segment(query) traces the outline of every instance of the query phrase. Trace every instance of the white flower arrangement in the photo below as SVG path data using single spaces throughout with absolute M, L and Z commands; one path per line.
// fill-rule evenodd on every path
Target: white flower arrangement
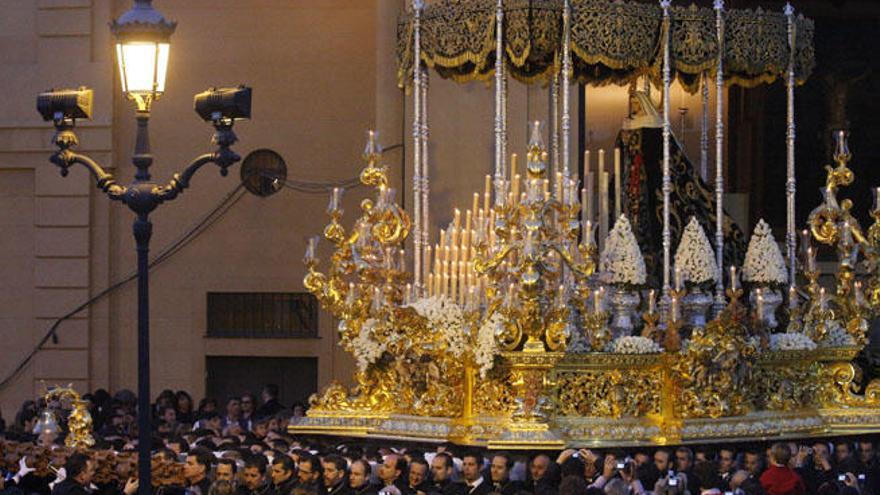
M 674 257 L 676 268 L 680 269 L 684 280 L 699 285 L 716 280 L 718 275 L 718 269 L 714 251 L 698 221 L 692 216 L 686 227 Z
M 441 335 L 448 351 L 456 358 L 461 358 L 467 350 L 472 350 L 474 361 L 482 378 L 485 377 L 489 370 L 493 367 L 498 348 L 495 338 L 495 333 L 498 326 L 503 324 L 503 315 L 497 312 L 483 322 L 477 330 L 476 345 L 471 347 L 468 340 L 465 317 L 462 307 L 446 296 L 434 296 L 426 298 L 420 298 L 409 305 L 421 316 L 427 319 L 430 326 L 433 330 Z
M 643 285 L 646 281 L 646 272 L 645 263 L 629 222 L 625 216 L 621 215 L 615 224 L 606 241 L 605 248 L 600 257 L 600 269 L 608 278 L 609 283 L 620 285 Z
M 387 343 L 380 343 L 373 335 L 375 329 L 380 322 L 372 317 L 364 322 L 359 331 L 352 341 L 351 347 L 358 369 L 362 372 L 366 370 L 368 366 L 376 362 L 383 354 L 387 347 Z
M 770 350 L 775 351 L 804 350 L 812 350 L 817 347 L 816 343 L 806 335 L 799 333 L 776 333 L 770 335 Z
M 621 336 L 605 345 L 605 352 L 624 354 L 641 354 L 660 353 L 662 350 L 659 345 L 652 340 L 648 338 L 640 336 Z
M 839 324 L 836 320 L 826 322 L 828 328 L 824 339 L 819 342 L 819 346 L 827 348 L 840 347 L 850 347 L 856 345 L 855 339 L 849 334 L 843 326 Z
M 445 296 L 433 296 L 431 297 L 418 299 L 409 305 L 421 316 L 427 319 L 430 326 L 434 331 L 441 334 L 449 352 L 456 358 L 460 358 L 468 345 L 464 331 L 464 314 L 462 308 L 452 300 Z
M 762 218 L 758 223 L 750 239 L 743 269 L 744 280 L 761 285 L 782 285 L 787 283 L 788 278 L 785 263 L 778 245 L 773 236 L 770 226 Z
M 485 320 L 478 330 L 476 346 L 474 350 L 474 362 L 478 367 L 481 378 L 485 378 L 487 373 L 494 365 L 495 357 L 498 352 L 498 345 L 495 338 L 496 330 L 504 324 L 504 316 L 499 312 L 495 312 L 491 317 Z

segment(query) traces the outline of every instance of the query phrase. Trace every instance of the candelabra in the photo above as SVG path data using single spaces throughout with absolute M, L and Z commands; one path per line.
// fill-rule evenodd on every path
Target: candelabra
M 547 155 L 541 134 L 540 122 L 532 124 L 527 159 L 527 189 L 524 202 L 514 194 L 507 200 L 506 183 L 501 184 L 502 191 L 497 195 L 494 210 L 494 225 L 487 225 L 489 220 L 477 222 L 477 255 L 474 265 L 477 273 L 488 276 L 492 287 L 487 293 L 487 318 L 495 311 L 500 311 L 508 323 L 499 338 L 505 351 L 522 347 L 525 352 L 557 351 L 564 350 L 572 331 L 570 307 L 576 306 L 576 291 L 571 291 L 571 280 L 584 285 L 595 269 L 593 258 L 595 248 L 590 241 L 577 244 L 581 224 L 578 220 L 580 208 L 577 198 L 577 183 L 569 178 L 557 176 L 557 190 L 554 198 L 548 193 Z M 485 232 L 493 230 L 495 242 L 490 242 Z

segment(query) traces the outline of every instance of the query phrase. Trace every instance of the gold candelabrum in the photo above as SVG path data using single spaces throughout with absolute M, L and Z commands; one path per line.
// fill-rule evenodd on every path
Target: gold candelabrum
M 312 398 L 312 409 L 296 431 L 448 440 L 492 447 L 559 447 L 564 443 L 594 441 L 610 444 L 620 441 L 667 443 L 691 439 L 760 437 L 771 435 L 852 430 L 854 422 L 880 425 L 880 382 L 870 382 L 861 396 L 855 392 L 860 373 L 851 361 L 866 342 L 867 321 L 880 313 L 880 188 L 875 190 L 874 223 L 865 234 L 850 213 L 852 202 L 837 199 L 838 188 L 853 183 L 845 134 L 838 134 L 834 167 L 830 167 L 821 205 L 810 214 L 808 228 L 801 236 L 801 285 L 794 279 L 789 289 L 789 333 L 801 333 L 819 346 L 814 349 L 776 349 L 764 319 L 762 289 L 750 304 L 739 284 L 738 268 L 730 267 L 727 307 L 704 326 L 690 326 L 679 310 L 687 292 L 680 280 L 657 312 L 654 289 L 649 292 L 641 336 L 650 341 L 651 350 L 609 352 L 612 335 L 608 322 L 616 308 L 605 308 L 605 288 L 595 275 L 597 252 L 591 223 L 582 220 L 577 181 L 560 173 L 550 177 L 539 123 L 531 126 L 524 176 L 516 174 L 516 155 L 512 156 L 510 177 L 487 178 L 481 205 L 475 193 L 472 209 L 461 215 L 459 210 L 432 250 L 427 239 L 417 239 L 424 270 L 420 286 L 413 285 L 404 248 L 411 228 L 409 215 L 395 201 L 376 134 L 370 131 L 360 183 L 371 188 L 373 196 L 360 202 L 360 214 L 349 227 L 343 226 L 342 189 L 332 191 L 324 237 L 333 248 L 326 270 L 319 270 L 318 237 L 308 239 L 304 285 L 339 322 L 340 344 L 355 356 L 358 367 L 352 388 L 336 383 Z M 833 291 L 822 288 L 813 239 L 834 249 L 839 261 Z M 853 338 L 851 344 L 829 344 L 828 335 L 840 336 L 840 329 Z M 494 204 L 489 188 L 494 183 Z
M 93 421 L 88 409 L 88 402 L 83 400 L 78 392 L 70 384 L 66 387 L 57 386 L 50 389 L 42 396 L 47 405 L 54 401 L 58 401 L 62 402 L 66 401 L 70 402 L 71 410 L 67 420 L 68 434 L 65 439 L 65 446 L 72 448 L 88 448 L 96 444 L 92 435 L 92 429 Z M 51 414 L 51 412 L 47 410 L 47 414 Z
M 838 189 L 852 184 L 855 178 L 848 165 L 852 157 L 848 145 L 848 132 L 841 130 L 834 133 L 835 146 L 834 161 L 836 166 L 826 166 L 827 174 L 826 184 L 822 190 L 823 202 L 811 212 L 808 218 L 809 230 L 815 240 L 834 249 L 838 259 L 838 268 L 835 276 L 836 288 L 833 299 L 834 309 L 829 309 L 826 293 L 818 284 L 819 271 L 816 267 L 815 252 L 809 244 L 806 250 L 806 276 L 810 282 L 808 287 L 811 298 L 811 306 L 805 318 L 812 324 L 814 337 L 820 340 L 825 337 L 829 323 L 839 323 L 860 347 L 867 343 L 868 316 L 877 316 L 880 311 L 880 273 L 878 266 L 880 257 L 880 188 L 874 188 L 874 205 L 871 215 L 875 220 L 865 237 L 857 219 L 850 212 L 854 203 L 849 199 L 838 200 Z M 868 279 L 869 297 L 865 297 L 861 282 L 856 280 L 860 252 L 864 258 Z
M 494 226 L 480 221 L 477 227 L 477 255 L 474 266 L 478 274 L 487 275 L 490 281 L 486 314 L 499 310 L 507 323 L 498 337 L 499 342 L 505 351 L 521 350 L 525 352 L 564 351 L 571 335 L 575 316 L 569 308 L 580 308 L 580 318 L 584 317 L 582 292 L 594 270 L 595 245 L 586 238 L 586 242 L 578 243 L 581 226 L 579 219 L 581 206 L 577 198 L 577 181 L 567 177 L 557 177 L 556 190 L 550 194 L 546 152 L 539 121 L 532 124 L 526 164 L 526 193 L 523 201 L 515 191 L 509 197 L 505 189 L 507 183 L 500 180 L 494 207 Z M 484 233 L 493 230 L 492 242 Z M 575 284 L 579 290 L 571 290 Z

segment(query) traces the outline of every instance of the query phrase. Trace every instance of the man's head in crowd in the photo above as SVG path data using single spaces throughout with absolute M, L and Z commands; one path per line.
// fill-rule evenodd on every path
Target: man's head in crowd
M 213 459 L 213 454 L 207 451 L 197 450 L 187 454 L 183 472 L 184 477 L 189 484 L 196 484 L 206 478 L 210 470 Z
M 672 467 L 671 462 L 672 453 L 667 449 L 658 449 L 654 454 L 654 463 L 659 472 L 666 474 Z
M 67 478 L 72 480 L 82 486 L 87 487 L 89 486 L 95 473 L 95 463 L 89 456 L 78 451 L 70 456 L 65 463 L 64 467 L 67 474 Z
M 293 478 L 295 470 L 295 466 L 292 459 L 288 456 L 284 455 L 273 457 L 271 472 L 272 483 L 276 486 L 279 486 Z
M 217 464 L 215 470 L 215 480 L 221 480 L 230 482 L 234 482 L 237 469 L 235 461 L 231 459 L 220 459 Z
M 842 440 L 834 443 L 834 448 L 835 458 L 838 463 L 843 462 L 850 458 L 852 454 L 851 445 L 848 441 Z
M 788 466 L 791 458 L 791 451 L 788 445 L 782 442 L 773 444 L 770 450 L 771 454 L 770 462 L 777 466 Z
M 427 463 L 423 457 L 412 457 L 409 466 L 409 473 L 408 477 L 409 485 L 412 489 L 418 487 L 427 480 L 429 468 Z
M 240 403 L 242 413 L 245 417 L 250 418 L 256 410 L 256 398 L 253 394 L 247 393 L 242 395 Z
M 269 418 L 261 418 L 254 422 L 252 430 L 253 434 L 259 439 L 264 439 L 268 435 L 269 429 Z
M 493 456 L 490 465 L 490 471 L 491 481 L 494 483 L 502 483 L 507 481 L 510 476 L 510 471 L 513 466 L 512 460 L 508 454 L 498 453 Z
M 675 452 L 675 467 L 677 472 L 688 472 L 692 469 L 694 460 L 693 452 L 690 448 L 684 447 L 679 447 Z
M 241 414 L 241 399 L 238 397 L 231 397 L 227 400 L 226 407 L 226 416 L 229 418 L 234 420 L 240 418 Z
M 433 459 L 431 465 L 432 476 L 435 483 L 440 484 L 444 483 L 452 479 L 454 468 L 453 458 L 448 454 L 444 452 L 440 452 Z
M 273 400 L 277 400 L 279 393 L 279 389 L 278 385 L 274 384 L 266 384 L 263 388 L 261 392 L 261 396 L 264 403 L 266 403 Z
M 763 469 L 763 464 L 760 452 L 756 450 L 749 450 L 745 452 L 743 460 L 743 467 L 752 477 L 759 477 Z
M 719 472 L 722 474 L 731 473 L 735 469 L 736 453 L 731 449 L 727 448 L 723 448 L 719 450 L 718 461 Z
M 218 432 L 220 431 L 222 426 L 222 422 L 220 414 L 215 411 L 206 414 L 202 421 L 202 425 L 204 428 Z
M 300 484 L 305 485 L 311 485 L 318 482 L 322 477 L 321 465 L 317 457 L 307 453 L 302 455 L 297 466 L 298 470 L 298 476 Z
M 875 457 L 875 452 L 873 443 L 869 441 L 858 441 L 858 448 L 859 460 L 864 464 L 868 464 L 874 461 Z
M 538 481 L 544 479 L 550 466 L 551 460 L 547 455 L 542 453 L 543 454 L 538 454 L 532 458 L 529 468 L 531 477 L 533 481 Z
M 357 459 L 351 462 L 349 477 L 349 486 L 354 489 L 358 489 L 368 484 L 371 472 L 370 466 L 364 459 Z
M 386 454 L 383 464 L 379 468 L 378 474 L 380 479 L 385 485 L 389 485 L 393 484 L 404 475 L 407 470 L 406 460 L 402 455 L 396 454 Z
M 244 468 L 242 472 L 241 481 L 242 485 L 248 490 L 254 491 L 261 487 L 264 483 L 264 474 L 266 470 L 266 466 L 267 462 L 265 457 L 261 455 L 251 455 L 245 462 Z
M 323 480 L 326 487 L 330 488 L 335 486 L 343 481 L 346 474 L 347 461 L 339 455 L 331 454 L 322 459 Z
M 462 464 L 461 468 L 464 481 L 470 483 L 479 479 L 481 475 L 482 463 L 482 457 L 475 453 L 471 452 L 466 454 L 462 458 Z
M 166 421 L 167 423 L 174 424 L 176 421 L 176 411 L 173 407 L 169 406 L 164 406 L 160 411 L 159 419 Z

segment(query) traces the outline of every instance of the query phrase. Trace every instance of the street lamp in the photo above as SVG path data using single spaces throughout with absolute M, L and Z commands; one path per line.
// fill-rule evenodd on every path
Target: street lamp
M 76 89 L 52 90 L 39 94 L 36 107 L 46 121 L 52 121 L 56 129 L 53 142 L 58 149 L 50 158 L 64 177 L 75 163 L 85 166 L 94 177 L 98 186 L 110 199 L 124 203 L 135 215 L 133 231 L 137 247 L 138 273 L 138 457 L 139 491 L 140 495 L 151 495 L 151 430 L 149 328 L 148 252 L 152 229 L 149 214 L 163 202 L 172 200 L 188 187 L 193 176 L 203 165 L 214 163 L 225 177 L 229 167 L 241 159 L 230 147 L 238 140 L 232 130 L 235 120 L 250 118 L 251 102 L 251 89 L 246 87 L 211 89 L 195 96 L 196 113 L 215 127 L 212 141 L 217 147 L 216 151 L 196 157 L 181 174 L 175 174 L 167 184 L 159 184 L 152 180 L 149 171 L 153 158 L 150 149 L 148 127 L 151 104 L 164 93 L 170 47 L 169 40 L 177 24 L 168 21 L 152 7 L 150 0 L 135 0 L 134 7 L 111 23 L 111 29 L 117 39 L 116 49 L 123 92 L 136 103 L 137 134 L 132 162 L 136 169 L 133 182 L 127 186 L 119 185 L 113 176 L 92 159 L 73 150 L 79 142 L 74 130 L 76 119 L 90 119 L 92 111 L 92 90 L 83 87 Z

